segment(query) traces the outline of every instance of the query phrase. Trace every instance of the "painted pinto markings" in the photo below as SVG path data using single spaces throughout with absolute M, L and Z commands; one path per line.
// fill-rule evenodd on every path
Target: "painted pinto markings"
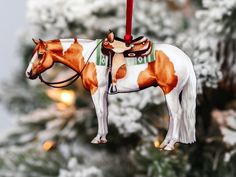
M 126 64 L 123 64 L 118 70 L 116 74 L 116 78 L 117 80 L 120 79 L 124 78 L 126 75 L 127 71 Z
M 47 49 L 47 50 L 51 51 L 55 54 L 60 55 L 58 56 L 63 56 L 63 47 L 60 40 L 56 39 L 57 40 L 53 40 L 51 41 L 45 42 Z
M 89 62 L 91 63 L 88 63 L 81 75 L 84 87 L 88 90 L 90 90 L 90 91 L 92 95 L 96 92 L 98 88 L 98 84 L 97 77 L 96 67 L 95 63 Z
M 148 67 L 143 71 L 139 73 L 141 74 L 139 74 L 137 82 L 140 89 L 144 89 L 149 87 L 155 85 L 157 86 L 157 82 L 154 70 L 154 65 L 151 64 L 155 62 L 150 62 L 152 63 L 148 63 Z
M 151 86 L 154 84 L 158 84 L 161 88 L 166 96 L 166 94 L 167 94 L 176 87 L 178 81 L 178 77 L 176 76 L 174 67 L 173 63 L 169 60 L 168 56 L 162 51 L 160 50 L 159 52 L 158 49 L 155 53 L 156 60 L 153 62 L 149 63 L 147 68 L 143 71 L 140 74 L 138 78 L 138 84 L 140 89 L 143 89 Z
M 64 57 L 66 60 L 70 62 L 69 65 L 75 68 L 77 72 L 81 73 L 81 75 L 84 87 L 92 93 L 90 94 L 94 94 L 97 91 L 98 87 L 98 85 L 96 67 L 95 63 L 89 62 L 85 68 L 85 62 L 84 58 L 82 54 L 83 49 L 82 45 L 79 44 L 77 39 L 75 39 L 73 44 L 71 44 L 70 48 L 65 52 Z M 82 73 L 81 72 L 84 67 L 84 69 Z
M 85 65 L 84 58 L 82 54 L 83 49 L 82 45 L 79 44 L 77 40 L 78 39 L 74 39 L 74 43 L 72 43 L 70 47 L 64 52 L 64 54 L 63 58 L 68 62 L 69 62 L 70 68 L 72 66 L 74 67 L 72 68 L 78 72 L 80 72 L 80 71 L 84 66 Z
M 55 59 L 54 57 L 55 62 L 63 63 L 77 72 L 82 74 L 81 75 L 81 77 L 83 77 L 82 82 L 85 88 L 91 92 L 91 95 L 95 93 L 98 87 L 97 75 L 96 68 L 95 64 L 91 62 L 88 63 L 86 67 L 85 66 L 85 62 L 84 57 L 82 54 L 83 48 L 81 44 L 80 45 L 78 41 L 75 37 L 74 41 L 67 50 L 64 49 L 62 45 L 60 40 L 55 40 L 47 42 L 48 50 L 53 52 Z M 84 67 L 84 71 L 81 73 L 81 71 Z M 64 55 L 63 53 L 64 50 Z

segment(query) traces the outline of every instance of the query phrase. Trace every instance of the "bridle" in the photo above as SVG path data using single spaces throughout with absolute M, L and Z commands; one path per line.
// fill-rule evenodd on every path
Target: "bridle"
M 51 87 L 56 88 L 61 88 L 66 87 L 74 83 L 81 75 L 83 71 L 86 67 L 93 54 L 101 43 L 105 40 L 104 39 L 100 41 L 99 41 L 96 46 L 91 53 L 88 58 L 85 64 L 80 72 L 78 72 L 74 75 L 70 77 L 69 78 L 62 81 L 54 82 L 49 82 L 43 79 L 43 78 L 41 74 L 39 74 L 39 78 L 41 82 Z M 63 84 L 65 85 L 60 85 Z

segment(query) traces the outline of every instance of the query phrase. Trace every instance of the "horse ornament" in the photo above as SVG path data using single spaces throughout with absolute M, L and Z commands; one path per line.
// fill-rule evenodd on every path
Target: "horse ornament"
M 169 115 L 169 125 L 167 134 L 160 146 L 161 149 L 168 150 L 173 150 L 176 142 L 188 144 L 196 142 L 195 133 L 196 82 L 196 78 L 191 60 L 185 53 L 176 47 L 168 44 L 159 44 L 151 42 L 145 37 L 140 37 L 131 41 L 129 46 L 122 39 L 115 37 L 114 33 L 110 32 L 103 40 L 65 39 L 60 39 L 45 41 L 41 40 L 33 40 L 36 44 L 31 61 L 26 71 L 26 76 L 30 79 L 35 79 L 39 77 L 41 81 L 48 85 L 56 88 L 69 85 L 74 82 L 77 78 L 81 77 L 83 85 L 91 94 L 95 108 L 98 121 L 98 131 L 96 136 L 91 143 L 98 144 L 107 142 L 106 136 L 108 132 L 108 96 L 112 94 L 116 94 L 134 92 L 153 86 L 159 86 L 162 90 L 165 96 Z M 64 64 L 76 72 L 77 74 L 68 79 L 58 82 L 48 82 L 44 80 L 41 74 L 52 67 L 57 62 Z

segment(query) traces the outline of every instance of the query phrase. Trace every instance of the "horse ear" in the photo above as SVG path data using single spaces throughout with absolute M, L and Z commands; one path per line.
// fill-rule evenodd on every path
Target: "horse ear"
M 33 42 L 37 45 L 40 41 L 36 39 L 32 38 Z
M 39 39 L 40 43 L 44 43 L 45 42 L 41 39 Z
M 114 38 L 115 38 L 113 31 L 110 30 L 109 35 L 108 33 L 107 38 L 110 43 L 114 42 Z
M 39 43 L 45 47 L 46 49 L 46 45 L 45 42 L 41 39 L 39 39 Z

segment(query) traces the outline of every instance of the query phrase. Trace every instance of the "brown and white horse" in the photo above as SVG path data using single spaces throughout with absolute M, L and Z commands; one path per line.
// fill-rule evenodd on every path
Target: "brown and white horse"
M 175 142 L 187 143 L 191 143 L 195 142 L 195 122 L 196 78 L 191 60 L 189 58 L 185 53 L 176 47 L 168 44 L 155 44 L 155 60 L 151 62 L 137 65 L 127 65 L 125 75 L 122 69 L 117 71 L 117 93 L 138 91 L 153 86 L 159 86 L 163 91 L 166 98 L 170 119 L 169 128 L 166 136 L 160 147 L 166 150 L 173 150 Z M 106 136 L 108 132 L 108 107 L 107 103 L 108 95 L 108 70 L 107 66 L 100 66 L 96 64 L 96 53 L 91 54 L 97 46 L 97 42 L 92 40 L 72 39 L 63 39 L 59 40 L 49 40 L 51 41 L 34 40 L 36 47 L 35 47 L 32 59 L 26 71 L 26 76 L 30 79 L 35 79 L 42 73 L 53 66 L 54 62 L 58 62 L 64 64 L 77 72 L 81 74 L 81 79 L 84 86 L 91 93 L 93 102 L 94 103 L 98 120 L 98 131 L 97 135 L 92 141 L 92 143 L 107 143 Z M 117 44 L 117 41 L 106 38 L 105 41 L 113 48 L 113 44 Z M 85 61 L 89 58 L 88 62 Z

